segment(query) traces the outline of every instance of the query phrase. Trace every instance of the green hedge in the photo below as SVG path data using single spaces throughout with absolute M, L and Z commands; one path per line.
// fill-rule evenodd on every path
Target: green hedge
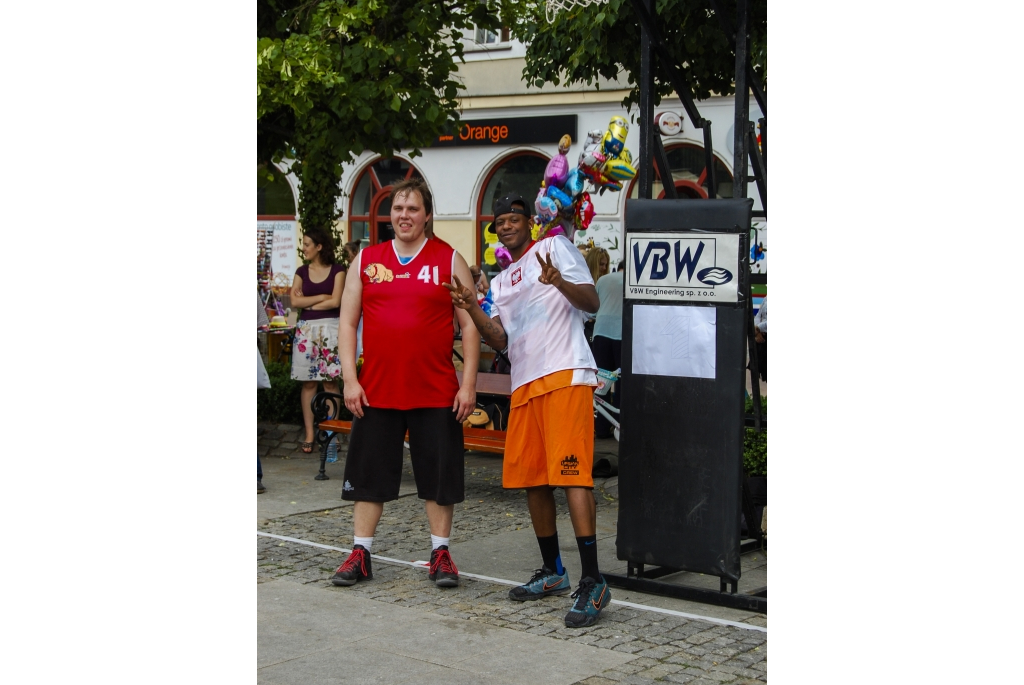
M 743 460 L 745 473 L 749 476 L 766 476 L 767 460 L 767 435 L 765 429 L 758 433 L 752 428 L 746 428 L 745 431 Z M 745 401 L 745 415 L 753 414 L 753 403 L 752 398 L 748 396 Z M 761 397 L 763 416 L 767 416 L 767 402 L 766 397 Z
M 261 422 L 302 425 L 301 391 L 302 383 L 290 378 L 290 363 L 270 362 L 265 365 L 271 382 L 271 389 L 257 390 L 257 419 Z M 340 419 L 351 420 L 351 415 L 346 408 L 342 408 Z
M 299 425 L 303 424 L 301 405 L 301 383 L 290 378 L 290 363 L 270 362 L 265 365 L 270 378 L 271 388 L 257 391 L 257 417 L 260 422 L 295 424 Z

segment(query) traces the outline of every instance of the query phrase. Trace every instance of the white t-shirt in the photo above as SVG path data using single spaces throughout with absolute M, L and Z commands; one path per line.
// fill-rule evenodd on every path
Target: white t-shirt
M 491 313 L 492 318 L 500 316 L 509 341 L 509 357 L 511 364 L 511 384 L 513 390 L 544 376 L 568 369 L 574 370 L 573 385 L 596 385 L 596 364 L 584 335 L 582 314 L 553 286 L 540 283 L 541 267 L 537 257 L 550 258 L 566 281 L 576 284 L 594 284 L 588 266 L 576 247 L 562 235 L 539 240 L 518 260 L 492 279 L 491 288 L 494 304 Z

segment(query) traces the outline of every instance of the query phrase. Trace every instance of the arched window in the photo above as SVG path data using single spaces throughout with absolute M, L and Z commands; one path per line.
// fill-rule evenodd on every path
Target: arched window
M 389 196 L 393 185 L 412 176 L 422 178 L 422 174 L 406 160 L 396 157 L 388 159 L 380 158 L 365 168 L 355 185 L 350 199 L 349 218 L 349 240 L 358 240 L 363 247 L 395 238 L 390 219 L 391 202 Z
M 517 153 L 505 158 L 492 169 L 483 185 L 483 190 L 478 200 L 477 210 L 479 237 L 478 263 L 489 278 L 500 271 L 493 252 L 500 244 L 495 233 L 486 229 L 495 220 L 492 213 L 494 201 L 513 193 L 519 194 L 524 198 L 529 212 L 533 213 L 533 203 L 544 177 L 544 171 L 550 159 L 536 152 L 527 151 Z
M 290 185 L 284 177 L 284 173 L 272 165 L 268 166 L 260 164 L 257 168 L 257 216 L 276 216 L 294 219 L 296 213 L 296 201 Z
M 707 199 L 705 154 L 703 147 L 686 143 L 667 148 L 666 153 L 679 198 Z M 732 175 L 722 161 L 715 155 L 716 189 L 716 198 L 732 198 Z M 654 164 L 655 178 L 652 184 L 652 196 L 657 199 L 665 198 L 664 188 L 657 165 Z M 634 177 L 630 191 L 630 198 L 637 198 L 640 190 Z

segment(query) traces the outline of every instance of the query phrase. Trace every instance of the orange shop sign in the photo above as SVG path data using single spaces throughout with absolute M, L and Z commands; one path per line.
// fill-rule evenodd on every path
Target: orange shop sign
M 563 135 L 568 134 L 575 140 L 577 136 L 577 116 L 573 114 L 535 117 L 508 117 L 480 120 L 465 120 L 458 123 L 458 128 L 441 135 L 434 143 L 434 147 L 488 145 L 486 146 L 540 143 L 557 143 Z

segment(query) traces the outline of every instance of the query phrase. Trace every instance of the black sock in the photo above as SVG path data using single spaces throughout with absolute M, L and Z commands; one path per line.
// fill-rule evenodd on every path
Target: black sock
M 582 567 L 581 578 L 591 578 L 598 582 L 602 579 L 598 569 L 598 564 L 596 542 L 596 535 L 591 535 L 576 538 L 580 554 Z
M 560 557 L 557 533 L 547 537 L 537 537 L 538 543 L 540 547 L 544 566 L 550 570 L 552 570 L 561 575 L 564 571 Z

